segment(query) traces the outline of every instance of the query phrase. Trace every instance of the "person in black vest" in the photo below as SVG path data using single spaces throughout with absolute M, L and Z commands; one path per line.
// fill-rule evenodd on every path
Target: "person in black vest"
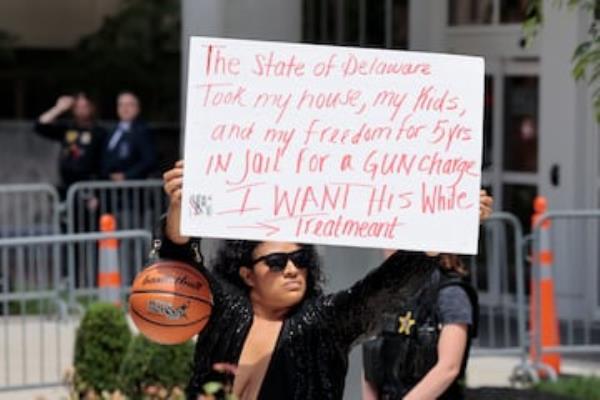
M 101 163 L 101 172 L 102 178 L 117 181 L 147 178 L 154 169 L 156 164 L 156 152 L 152 135 L 145 123 L 139 119 L 140 109 L 140 101 L 134 93 L 126 91 L 119 94 L 117 101 L 117 112 L 119 119 L 119 123 L 112 131 L 106 141 Z
M 65 197 L 66 191 L 71 184 L 78 181 L 94 179 L 99 175 L 99 164 L 106 133 L 96 122 L 96 108 L 91 99 L 85 93 L 81 92 L 71 96 L 61 96 L 52 108 L 40 115 L 34 127 L 35 132 L 46 138 L 60 142 L 61 146 L 59 158 L 59 168 L 61 180 L 59 187 L 61 198 Z M 71 110 L 74 120 L 59 120 L 61 116 Z
M 363 345 L 363 362 L 365 374 L 363 400 L 464 399 L 462 381 L 464 376 L 472 338 L 477 336 L 478 308 L 477 292 L 464 278 L 467 271 L 458 256 L 451 254 L 441 254 L 439 258 L 439 268 L 432 271 L 430 278 L 403 307 L 391 314 L 384 314 L 382 318 L 377 336 Z M 492 198 L 482 191 L 480 214 L 481 220 L 487 219 L 491 213 Z

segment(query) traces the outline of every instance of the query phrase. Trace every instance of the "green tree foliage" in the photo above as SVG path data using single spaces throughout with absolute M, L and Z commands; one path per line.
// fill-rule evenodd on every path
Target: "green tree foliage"
M 129 346 L 120 368 L 121 384 L 121 391 L 132 399 L 143 399 L 149 388 L 158 388 L 167 392 L 169 397 L 172 397 L 173 389 L 186 387 L 190 376 L 194 345 L 191 341 L 178 345 L 161 345 L 150 341 L 142 335 L 135 336 Z
M 180 0 L 123 0 L 121 7 L 115 15 L 107 17 L 98 31 L 83 38 L 76 48 L 74 65 L 80 80 L 84 86 L 96 88 L 96 97 L 112 97 L 114 105 L 114 95 L 124 89 L 133 90 L 139 94 L 146 108 L 154 119 L 176 119 L 178 107 L 180 86 Z
M 591 15 L 591 22 L 589 27 L 587 40 L 579 44 L 574 51 L 572 58 L 573 65 L 572 72 L 573 77 L 578 81 L 584 80 L 594 89 L 593 99 L 597 122 L 600 122 L 600 85 L 597 84 L 600 80 L 600 33 L 596 17 L 600 11 L 600 0 L 556 0 L 552 2 L 558 7 L 567 7 L 573 9 L 579 9 L 583 10 Z M 528 17 L 525 21 L 523 26 L 527 42 L 530 43 L 537 34 L 544 21 L 543 14 L 543 0 L 529 0 L 528 5 Z
M 95 303 L 89 307 L 76 333 L 76 338 L 74 356 L 75 380 L 75 389 L 79 392 L 85 392 L 91 389 L 97 393 L 105 391 L 113 391 L 118 388 L 119 369 L 131 338 L 131 334 L 122 309 L 114 305 L 106 303 Z

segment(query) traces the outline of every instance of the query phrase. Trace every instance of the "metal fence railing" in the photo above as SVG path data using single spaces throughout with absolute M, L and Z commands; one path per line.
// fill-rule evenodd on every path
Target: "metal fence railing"
M 130 251 L 127 255 L 119 254 L 122 279 L 121 294 L 124 301 L 134 274 L 142 268 L 150 247 L 150 232 L 138 230 L 109 233 L 89 233 L 0 239 L 0 349 L 0 391 L 39 387 L 60 384 L 66 368 L 72 365 L 73 349 L 78 318 L 67 318 L 69 311 L 79 311 L 88 303 L 96 300 L 100 291 L 97 284 L 98 262 L 96 252 L 84 255 L 85 263 L 81 265 L 72 258 L 67 256 L 69 247 L 80 246 L 85 249 L 97 248 L 100 239 L 114 238 L 127 245 Z M 84 286 L 76 286 L 74 277 L 78 272 L 86 277 Z
M 532 230 L 532 248 L 537 250 L 538 254 L 546 247 L 552 251 L 552 257 L 546 257 L 545 265 L 541 264 L 541 257 L 532 257 L 532 282 L 535 287 L 539 287 L 542 280 L 551 277 L 555 288 L 555 306 L 558 320 L 559 344 L 550 346 L 542 344 L 542 315 L 545 306 L 542 300 L 542 290 L 536 290 L 535 303 L 542 305 L 534 308 L 534 315 L 530 318 L 535 319 L 533 326 L 541 327 L 531 331 L 531 344 L 534 349 L 532 363 L 540 370 L 553 371 L 542 359 L 542 355 L 551 353 L 576 358 L 582 361 L 591 360 L 597 361 L 600 355 L 600 319 L 596 313 L 600 304 L 600 263 L 598 251 L 598 236 L 600 216 L 600 210 L 567 210 L 546 213 L 539 217 Z M 542 230 L 547 230 L 550 234 L 546 236 Z
M 11 184 L 9 185 L 0 185 L 0 237 L 8 237 L 31 236 L 49 234 L 56 234 L 60 232 L 60 216 L 61 208 L 58 193 L 54 186 L 47 184 Z
M 69 187 L 66 198 L 66 232 L 71 233 L 97 231 L 99 217 L 106 212 L 114 215 L 117 221 L 117 229 L 143 229 L 152 231 L 160 217 L 166 211 L 167 200 L 162 188 L 163 182 L 159 180 L 119 181 L 89 181 L 75 183 Z
M 527 359 L 528 350 L 527 323 L 528 308 L 525 291 L 525 275 L 523 249 L 523 229 L 519 220 L 512 214 L 504 212 L 496 212 L 483 224 L 479 255 L 470 258 L 470 272 L 471 282 L 478 292 L 480 307 L 478 339 L 473 342 L 472 356 L 509 355 L 516 355 L 520 357 L 520 362 L 512 373 L 515 379 L 521 376 L 535 377 L 535 373 Z
M 99 253 L 96 241 L 105 238 L 114 238 L 118 240 L 118 264 L 121 281 L 121 291 L 123 296 L 128 293 L 133 279 L 142 268 L 149 252 L 152 236 L 149 231 L 141 230 L 129 230 L 125 231 L 118 231 L 108 234 L 90 233 L 76 234 L 78 241 L 72 241 L 65 246 L 67 257 L 67 280 L 69 298 L 68 304 L 76 306 L 82 302 L 86 303 L 97 299 L 100 293 L 97 283 L 97 277 L 99 269 Z

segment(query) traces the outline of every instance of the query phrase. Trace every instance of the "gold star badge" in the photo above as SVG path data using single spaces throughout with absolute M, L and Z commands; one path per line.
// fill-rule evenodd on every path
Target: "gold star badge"
M 70 144 L 75 142 L 77 139 L 79 135 L 78 131 L 74 130 L 68 130 L 65 135 L 66 142 Z
M 416 322 L 412 317 L 412 312 L 408 311 L 405 316 L 400 316 L 398 320 L 399 322 L 399 326 L 398 333 L 401 334 L 410 335 L 410 331 L 412 327 Z

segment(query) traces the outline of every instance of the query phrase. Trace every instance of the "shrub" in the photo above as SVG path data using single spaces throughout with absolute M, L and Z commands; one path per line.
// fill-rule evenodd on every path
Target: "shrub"
M 561 377 L 555 382 L 543 382 L 537 385 L 537 390 L 544 392 L 570 396 L 575 399 L 586 400 L 597 400 L 600 396 L 600 377 L 591 376 L 589 377 Z
M 76 334 L 74 361 L 75 374 L 74 381 L 75 391 L 80 393 L 92 390 L 99 394 L 105 391 L 111 392 L 118 388 L 119 369 L 131 338 L 131 334 L 123 312 L 119 307 L 106 303 L 95 303 L 90 306 L 81 322 Z
M 187 384 L 190 376 L 194 345 L 191 341 L 178 345 L 161 345 L 150 341 L 142 335 L 138 335 L 131 341 L 121 365 L 120 373 L 121 377 L 121 390 L 132 399 L 141 399 L 151 391 L 163 391 L 169 398 L 173 398 L 173 389 L 179 390 Z M 162 394 L 159 398 L 164 398 Z

